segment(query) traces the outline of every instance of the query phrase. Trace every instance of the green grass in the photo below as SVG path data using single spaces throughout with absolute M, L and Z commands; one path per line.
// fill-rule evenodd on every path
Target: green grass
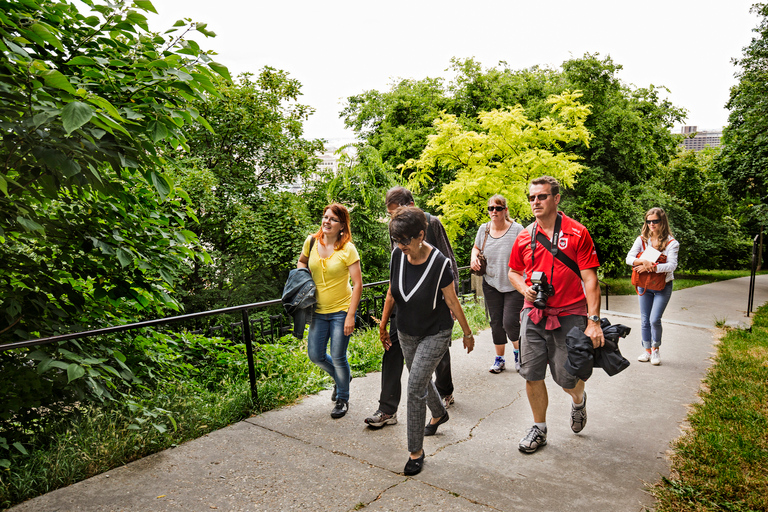
M 768 304 L 759 309 L 754 318 L 752 330 L 730 330 L 720 341 L 715 362 L 705 379 L 706 390 L 701 393 L 702 403 L 695 404 L 688 420 L 692 428 L 676 442 L 672 463 L 672 478 L 664 479 L 652 491 L 657 500 L 657 512 L 754 511 L 768 511 Z
M 77 482 L 148 455 L 174 446 L 241 420 L 255 414 L 293 403 L 304 396 L 315 393 L 332 385 L 330 377 L 307 358 L 306 341 L 287 336 L 279 344 L 261 345 L 256 354 L 258 402 L 251 401 L 248 378 L 226 376 L 215 382 L 179 383 L 158 391 L 141 404 L 148 411 L 163 410 L 165 418 L 155 418 L 157 424 L 164 423 L 169 429 L 154 428 L 149 420 L 135 430 L 128 426 L 137 424 L 136 415 L 122 404 L 112 402 L 100 407 L 92 406 L 83 407 L 70 416 L 59 420 L 47 430 L 40 432 L 27 443 L 28 455 L 18 453 L 0 454 L 0 458 L 10 457 L 11 469 L 0 470 L 0 510 L 34 497 Z M 377 328 L 357 332 L 351 337 L 348 355 L 354 377 L 380 370 L 382 351 Z M 464 304 L 465 313 L 474 332 L 486 328 L 488 324 L 481 304 L 469 301 Z M 454 338 L 462 338 L 461 328 L 455 323 Z
M 675 272 L 674 286 L 673 290 L 678 290 L 735 278 L 749 276 L 750 270 L 702 270 L 698 272 L 691 274 Z M 600 280 L 609 286 L 609 291 L 610 295 L 631 295 L 636 294 L 634 286 L 632 286 L 630 277 L 612 278 L 608 277 Z M 768 270 L 764 270 L 757 273 L 760 274 L 766 274 Z

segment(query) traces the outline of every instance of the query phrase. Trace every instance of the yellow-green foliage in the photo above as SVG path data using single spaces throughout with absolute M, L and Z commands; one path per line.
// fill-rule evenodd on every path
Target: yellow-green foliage
M 530 180 L 541 175 L 555 176 L 563 187 L 573 186 L 576 176 L 583 168 L 575 154 L 565 151 L 564 147 L 580 143 L 588 146 L 590 135 L 583 123 L 590 112 L 589 107 L 576 101 L 583 95 L 578 91 L 549 96 L 547 102 L 552 105 L 551 115 L 538 121 L 528 120 L 521 106 L 479 113 L 482 132 L 466 131 L 453 115 L 444 114 L 433 122 L 438 132 L 428 137 L 428 143 L 418 160 L 408 160 L 401 168 L 414 170 L 409 179 L 409 186 L 416 192 L 429 183 L 436 168 L 448 168 L 456 171 L 456 178 L 445 186 L 427 203 L 442 211 L 442 221 L 451 240 L 463 233 L 463 226 L 484 218 L 487 199 L 498 192 L 508 199 L 510 214 L 515 217 L 531 215 L 527 200 L 527 186 Z

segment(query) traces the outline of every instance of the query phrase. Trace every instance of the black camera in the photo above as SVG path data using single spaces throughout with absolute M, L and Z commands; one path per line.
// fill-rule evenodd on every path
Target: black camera
M 536 271 L 531 274 L 532 289 L 536 292 L 536 297 L 534 301 L 534 306 L 538 309 L 545 309 L 546 307 L 548 298 L 555 294 L 554 286 L 547 282 L 546 274 L 540 271 Z

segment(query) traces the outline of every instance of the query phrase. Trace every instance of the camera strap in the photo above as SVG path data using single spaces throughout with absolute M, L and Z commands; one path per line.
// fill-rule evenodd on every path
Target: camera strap
M 531 234 L 532 268 L 535 263 L 535 250 L 538 243 L 541 243 L 543 247 L 547 249 L 553 256 L 552 275 L 554 271 L 554 259 L 556 258 L 570 269 L 581 279 L 581 274 L 576 262 L 558 249 L 559 237 L 561 229 L 561 216 L 558 214 L 551 244 L 544 234 L 538 231 L 538 222 L 533 222 L 533 229 Z M 551 282 L 553 274 L 550 279 Z

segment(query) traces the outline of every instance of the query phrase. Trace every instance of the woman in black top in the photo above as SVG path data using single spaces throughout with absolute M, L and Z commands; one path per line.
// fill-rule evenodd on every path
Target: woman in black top
M 399 207 L 390 221 L 390 235 L 397 246 L 392 253 L 390 265 L 390 282 L 380 324 L 380 339 L 385 348 L 390 343 L 387 325 L 393 306 L 397 304 L 397 330 L 409 375 L 408 384 L 408 418 L 407 422 L 409 458 L 404 470 L 405 475 L 414 475 L 420 472 L 424 461 L 423 439 L 424 435 L 434 435 L 438 427 L 450 418 L 431 378 L 438 364 L 449 347 L 453 324 L 451 311 L 462 327 L 464 346 L 470 353 L 474 346 L 474 338 L 455 291 L 450 261 L 438 250 L 424 241 L 426 226 L 426 217 L 421 209 L 413 207 Z M 431 422 L 424 427 L 427 405 L 432 414 Z

